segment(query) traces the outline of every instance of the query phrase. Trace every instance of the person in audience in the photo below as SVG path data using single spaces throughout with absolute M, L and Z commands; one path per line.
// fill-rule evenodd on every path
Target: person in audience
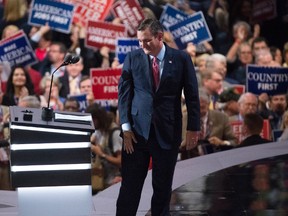
M 231 64 L 228 64 L 229 71 L 230 71 L 227 75 L 227 77 L 229 77 L 237 81 L 239 84 L 246 85 L 246 66 L 253 63 L 253 58 L 251 45 L 247 42 L 244 42 L 240 44 L 238 49 L 237 52 L 237 57 L 236 61 Z
M 64 109 L 63 101 L 65 100 L 64 98 L 60 98 L 59 95 L 59 90 L 61 85 L 58 78 L 56 77 L 53 78 L 51 90 L 51 95 L 50 93 L 50 89 L 51 81 L 52 77 L 50 75 L 46 75 L 41 79 L 40 86 L 40 87 L 43 93 L 40 95 L 41 107 L 47 107 L 48 105 L 48 103 L 49 93 L 50 95 L 49 107 L 53 108 L 55 110 L 60 110 L 60 111 Z
M 284 67 L 288 67 L 288 42 L 286 42 L 283 47 L 283 61 L 284 61 L 282 66 Z
M 104 176 L 104 187 L 103 189 L 108 187 L 115 183 L 115 178 L 120 179 L 117 177 L 121 176 L 120 170 L 121 166 L 121 158 L 122 142 L 122 138 L 119 136 L 120 132 L 120 127 L 113 120 L 112 116 L 106 111 L 104 107 L 102 107 L 98 104 L 95 103 L 87 107 L 86 113 L 91 113 L 95 129 L 95 133 L 91 137 L 91 150 L 97 157 L 101 159 L 101 165 L 103 166 Z
M 80 105 L 77 99 L 75 98 L 67 98 L 66 100 L 65 98 L 63 111 L 74 112 L 80 112 Z
M 219 53 L 215 53 L 211 55 L 207 58 L 206 63 L 206 69 L 209 70 L 213 70 L 221 74 L 223 78 L 223 80 L 222 89 L 218 92 L 219 94 L 225 89 L 231 87 L 232 84 L 239 84 L 234 80 L 232 79 L 227 77 L 227 64 L 226 57 L 223 55 Z
M 92 82 L 89 76 L 85 75 L 81 78 L 79 85 L 80 89 L 80 93 L 82 94 L 86 94 L 86 97 L 87 105 L 90 105 L 94 103 L 94 95 L 92 89 Z
M 59 96 L 65 98 L 69 95 L 70 96 L 80 95 L 80 89 L 79 85 L 82 75 L 81 73 L 84 67 L 82 57 L 80 57 L 80 60 L 76 63 L 74 64 L 70 64 L 66 66 L 66 70 L 65 71 L 64 76 L 60 77 L 59 80 L 61 84 L 61 87 L 59 92 Z
M 0 24 L 0 35 L 2 35 L 2 32 L 5 27 L 9 25 L 13 25 L 18 27 L 19 29 L 23 29 L 25 33 L 29 33 L 30 27 L 28 24 L 28 8 L 27 1 L 25 0 L 15 0 L 11 1 L 7 0 L 9 1 L 5 1 L 3 19 L 1 19 Z
M 1 35 L 2 40 L 5 39 L 6 39 L 12 36 L 20 30 L 17 26 L 13 25 L 9 25 L 7 26 L 3 29 L 2 36 Z
M 63 43 L 54 41 L 54 43 L 53 41 L 49 47 L 49 49 L 47 55 L 43 61 L 43 63 L 39 69 L 40 73 L 41 73 L 42 77 L 47 74 L 52 74 L 63 62 L 67 52 L 67 48 L 66 47 Z M 60 77 L 64 75 L 65 70 L 65 66 L 63 66 L 58 69 L 58 71 L 53 75 L 56 77 Z
M 288 139 L 288 111 L 285 111 L 283 115 L 281 125 L 280 130 L 282 130 L 282 134 L 281 135 L 278 139 L 277 141 L 287 141 Z
M 255 58 L 256 55 L 259 50 L 265 50 L 269 49 L 268 43 L 266 39 L 263 37 L 257 37 L 252 41 L 252 45 L 251 43 L 253 57 Z
M 195 65 L 196 75 L 198 83 L 198 86 L 201 87 L 202 85 L 201 74 L 203 74 L 205 72 L 206 68 L 206 62 L 210 55 L 211 54 L 204 53 L 203 54 L 196 56 L 195 61 Z
M 231 88 L 224 90 L 219 96 L 218 101 L 216 104 L 216 109 L 221 111 L 230 117 L 239 114 L 239 110 L 238 101 L 240 97 L 240 95 L 235 88 Z
M 280 65 L 278 66 L 282 66 L 283 62 L 283 58 L 282 53 L 280 49 L 281 48 L 279 48 L 275 46 L 270 46 L 270 50 L 272 57 L 273 61 L 274 61 Z
M 20 107 L 35 108 L 40 109 L 38 108 L 42 108 L 41 107 L 40 101 L 38 97 L 34 95 L 30 95 L 26 96 L 22 98 L 20 98 L 18 105 Z
M 53 33 L 51 29 L 48 25 L 43 25 L 45 26 L 37 27 L 33 26 L 31 29 L 29 36 L 30 36 L 30 41 L 31 45 L 34 50 L 36 58 L 38 62 L 30 66 L 32 67 L 32 68 L 40 73 L 41 65 L 46 62 L 44 61 L 46 57 L 48 54 L 53 38 Z
M 249 24 L 247 22 L 243 21 L 237 21 L 233 26 L 232 32 L 233 31 L 234 42 L 226 55 L 227 59 L 227 62 L 230 63 L 235 62 L 237 56 L 236 56 L 241 43 L 248 42 L 248 40 L 251 34 L 251 28 Z
M 2 101 L 2 105 L 10 106 L 17 105 L 18 105 L 19 99 L 24 97 L 25 96 L 34 94 L 34 87 L 29 74 L 23 67 L 17 65 L 12 68 L 11 73 L 8 79 L 5 93 L 4 93 Z
M 195 64 L 196 52 L 196 47 L 193 43 L 189 42 L 186 47 L 186 51 L 191 57 L 191 61 L 192 59 L 193 64 Z
M 281 67 L 281 66 L 278 62 L 274 61 L 271 53 L 269 49 L 260 49 L 262 50 L 258 50 L 255 55 L 255 64 L 259 66 L 274 67 Z
M 239 110 L 239 114 L 230 117 L 230 121 L 243 121 L 245 115 L 249 113 L 256 113 L 258 110 L 258 99 L 256 95 L 250 92 L 245 92 L 247 93 L 242 94 L 239 99 L 238 102 Z
M 202 87 L 206 89 L 207 92 L 211 98 L 210 109 L 215 109 L 216 101 L 218 100 L 219 94 L 223 88 L 223 77 L 220 73 L 216 71 L 211 68 L 207 68 L 205 72 L 203 73 L 201 77 L 202 83 Z
M 248 146 L 260 144 L 272 142 L 270 140 L 263 138 L 260 136 L 263 126 L 263 119 L 259 114 L 255 113 L 249 113 L 244 116 L 243 125 L 243 134 L 246 138 L 242 141 L 241 142 L 238 147 L 246 147 Z
M 265 111 L 261 112 L 261 114 L 265 119 L 269 119 L 270 125 L 272 130 L 281 129 L 282 117 L 284 113 L 287 109 L 287 95 L 285 94 L 278 94 L 276 95 L 270 96 L 269 103 L 269 109 L 268 109 Z
M 224 113 L 217 110 L 210 110 L 209 107 L 210 100 L 209 95 L 205 89 L 201 88 L 199 90 L 200 107 L 201 123 L 201 130 L 199 140 L 198 149 L 197 147 L 198 152 L 195 153 L 195 150 L 187 151 L 182 151 L 182 159 L 186 159 L 195 156 L 211 153 L 224 150 L 231 149 L 232 147 L 237 145 L 238 141 L 233 133 L 231 125 L 230 125 L 228 116 Z M 185 145 L 185 139 L 180 146 L 182 150 Z M 185 119 L 183 119 L 184 129 L 185 127 Z

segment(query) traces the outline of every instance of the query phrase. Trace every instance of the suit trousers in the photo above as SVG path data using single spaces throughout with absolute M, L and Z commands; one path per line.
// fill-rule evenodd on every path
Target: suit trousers
M 143 186 L 148 170 L 150 158 L 152 156 L 152 180 L 153 194 L 151 202 L 151 210 L 152 216 L 165 216 L 170 215 L 169 210 L 171 195 L 173 178 L 178 152 L 178 147 L 177 145 L 169 150 L 160 148 L 155 133 L 153 124 L 151 127 L 149 139 L 147 141 L 138 137 L 137 143 L 134 143 L 134 151 L 132 154 L 128 154 L 122 149 L 122 179 L 121 186 L 117 202 L 117 209 L 116 216 L 134 216 L 136 215 L 140 200 Z

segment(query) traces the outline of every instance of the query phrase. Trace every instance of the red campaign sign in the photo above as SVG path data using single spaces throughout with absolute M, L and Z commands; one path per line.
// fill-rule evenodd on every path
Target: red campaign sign
M 272 19 L 276 17 L 277 15 L 277 9 L 276 0 L 253 0 L 253 4 L 252 19 L 255 22 L 263 21 Z
M 140 23 L 145 17 L 143 13 L 142 9 L 138 1 L 134 0 L 131 0 L 127 1 L 118 1 L 113 4 L 112 8 L 112 12 L 115 16 L 120 18 L 125 26 L 126 26 L 127 30 L 129 36 L 132 37 L 136 36 L 137 31 L 137 27 L 138 27 Z
M 236 90 L 238 94 L 244 94 L 245 92 L 245 85 L 235 84 L 233 85 L 232 85 L 235 90 Z
M 244 139 L 243 134 L 243 122 L 241 121 L 232 121 L 234 122 L 230 122 L 230 124 L 232 128 L 232 130 L 239 143 Z
M 92 88 L 95 100 L 117 100 L 118 98 L 118 84 L 121 74 L 121 68 L 116 68 L 118 69 L 90 69 L 90 75 L 92 82 Z
M 238 141 L 238 143 L 239 143 L 244 140 L 245 137 L 243 135 L 243 122 L 241 121 L 233 121 L 229 123 L 231 124 L 232 130 Z M 268 120 L 266 119 L 265 118 L 263 122 L 263 126 L 260 136 L 261 134 L 261 137 L 266 139 L 271 140 L 270 125 Z
M 261 135 L 261 137 L 266 139 L 271 140 L 271 133 L 269 120 L 265 119 L 264 119 L 262 131 L 260 135 Z
M 74 4 L 75 5 L 75 9 L 73 19 L 73 23 L 80 23 L 83 25 L 81 26 L 86 26 L 88 20 L 99 21 L 103 21 L 106 17 L 109 12 L 114 1 L 115 0 L 59 0 L 59 1 L 67 3 Z
M 125 26 L 121 24 L 114 24 L 106 22 L 89 20 L 88 23 L 87 28 L 87 32 L 85 40 L 85 45 L 88 47 L 101 49 L 104 45 L 105 46 L 109 47 L 111 51 L 115 51 L 116 47 L 116 40 L 119 38 L 123 37 L 127 37 L 126 30 Z

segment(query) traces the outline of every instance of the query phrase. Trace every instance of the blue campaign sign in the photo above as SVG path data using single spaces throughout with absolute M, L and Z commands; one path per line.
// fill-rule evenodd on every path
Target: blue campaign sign
M 246 69 L 246 73 L 247 81 L 246 85 L 247 87 L 247 91 L 259 95 L 262 93 L 266 93 L 270 96 L 280 94 L 285 94 L 287 93 L 288 85 L 288 68 L 282 67 L 267 67 L 252 65 L 248 65 Z
M 128 38 L 118 38 L 116 44 L 116 55 L 118 59 L 120 64 L 124 63 L 124 60 L 128 52 L 135 50 L 140 48 L 138 39 Z
M 37 60 L 35 56 L 34 50 L 32 48 L 29 42 L 25 33 L 22 30 L 17 33 L 11 37 L 1 41 L 0 44 L 0 62 L 9 62 L 10 66 L 19 65 L 24 67 L 25 66 L 30 65 L 36 62 Z
M 169 31 L 170 31 L 173 37 L 175 42 L 179 49 L 185 49 L 187 45 L 187 43 L 191 42 L 194 44 L 199 44 L 202 42 L 207 41 L 211 41 L 212 37 L 208 27 L 206 21 L 202 12 L 200 11 L 190 16 L 186 19 L 175 24 L 169 27 Z
M 184 20 L 184 19 L 188 18 L 188 15 L 178 9 L 170 4 L 166 4 L 159 20 L 165 29 L 166 30 L 168 30 L 170 26 L 171 26 L 179 22 Z
M 57 31 L 61 32 L 68 33 L 70 32 L 74 11 L 74 5 L 63 3 L 58 1 L 50 0 L 33 0 L 32 4 L 31 5 L 31 10 L 29 16 L 28 22 L 30 25 L 34 25 L 38 26 L 45 25 L 46 23 L 52 28 Z

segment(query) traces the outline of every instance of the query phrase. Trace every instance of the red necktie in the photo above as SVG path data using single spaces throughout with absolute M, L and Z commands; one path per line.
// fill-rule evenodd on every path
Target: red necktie
M 160 78 L 159 69 L 159 65 L 156 57 L 154 57 L 153 60 L 152 65 L 153 75 L 155 87 L 157 89 L 159 84 Z

